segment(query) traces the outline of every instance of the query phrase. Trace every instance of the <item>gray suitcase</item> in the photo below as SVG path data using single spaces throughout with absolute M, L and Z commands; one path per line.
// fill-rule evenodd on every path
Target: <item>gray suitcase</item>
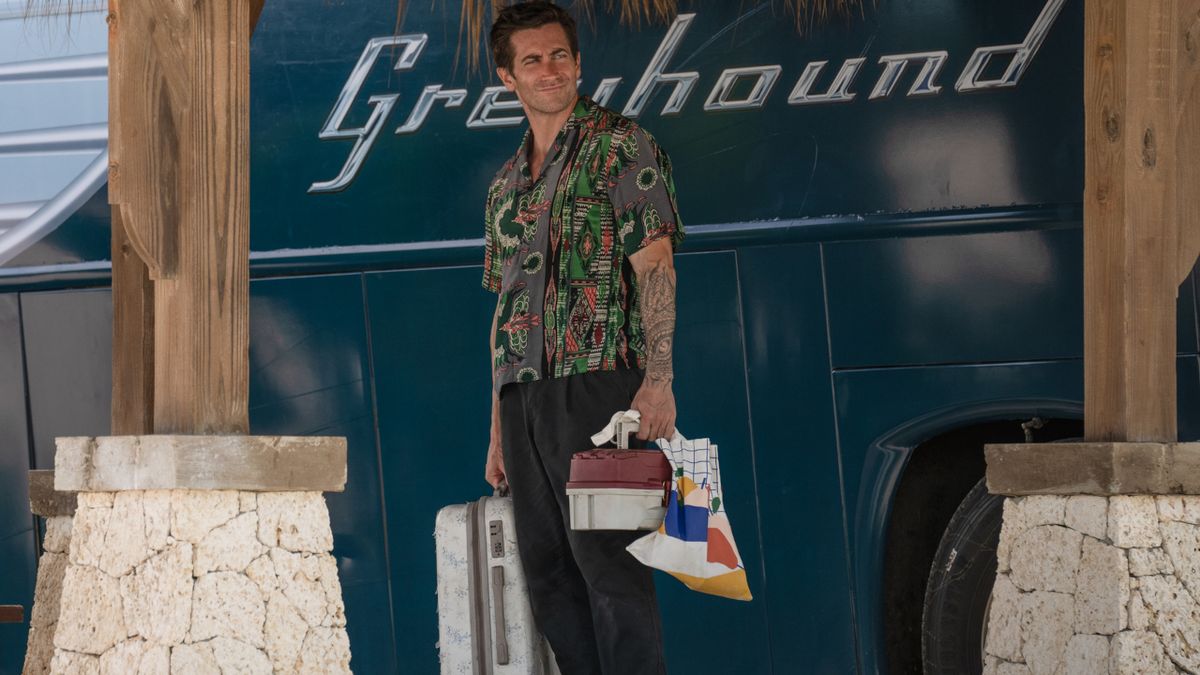
M 526 586 L 517 551 L 511 499 L 504 497 L 485 497 L 475 502 L 445 507 L 437 513 L 435 530 L 439 627 L 439 650 L 442 675 L 559 675 L 548 645 L 535 627 Z

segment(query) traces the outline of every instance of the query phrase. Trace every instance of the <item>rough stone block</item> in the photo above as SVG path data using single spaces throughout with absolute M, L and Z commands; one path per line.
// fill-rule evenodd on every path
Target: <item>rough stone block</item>
M 264 554 L 249 564 L 246 569 L 247 576 L 258 585 L 264 600 L 270 597 L 279 586 L 275 571 L 274 565 L 269 554 Z
M 1122 548 L 1143 548 L 1156 547 L 1161 544 L 1161 536 L 1159 528 L 1157 510 L 1153 497 L 1141 495 L 1133 496 L 1116 496 L 1110 499 L 1108 528 L 1109 538 L 1113 544 Z
M 1108 501 L 1106 497 L 1085 495 L 1078 495 L 1067 498 L 1065 524 L 1069 528 L 1102 540 L 1107 538 L 1107 513 Z
M 1130 574 L 1136 577 L 1163 574 L 1172 574 L 1174 570 L 1170 559 L 1162 548 L 1132 548 L 1128 550 Z
M 228 522 L 215 528 L 205 536 L 196 549 L 194 575 L 198 577 L 211 571 L 244 571 L 252 560 L 266 553 L 266 548 L 259 543 L 257 536 L 259 521 L 258 514 L 254 512 L 245 512 Z
M 1127 617 L 1126 612 L 1130 591 L 1127 559 L 1123 550 L 1089 537 L 1084 537 L 1081 558 L 1075 594 L 1075 633 L 1111 635 L 1125 628 Z
M 1149 632 L 1125 631 L 1113 637 L 1110 647 L 1109 673 L 1113 675 L 1143 675 L 1161 672 L 1163 655 L 1162 647 L 1157 636 Z
M 1022 590 L 1036 590 L 1075 593 L 1076 577 L 1079 566 L 1082 534 L 1061 526 L 1049 525 L 1033 528 L 1018 536 L 1014 542 L 1010 558 L 1011 576 L 1013 583 Z
M 1132 591 L 1128 607 L 1128 628 L 1133 631 L 1154 631 L 1153 617 L 1152 617 L 1142 598 L 1140 590 Z
M 37 572 L 33 607 L 30 619 L 30 626 L 44 628 L 52 626 L 59 620 L 62 587 L 68 563 L 67 554 L 47 552 L 41 556 Z
M 69 549 L 72 527 L 73 516 L 47 517 L 45 536 L 43 540 L 43 548 L 46 552 L 61 553 L 66 553 Z
M 292 605 L 280 592 L 276 591 L 268 601 L 265 626 L 264 630 L 267 648 L 271 656 L 273 666 L 277 672 L 295 672 L 299 667 L 301 651 L 309 626 Z
M 211 643 L 206 643 L 178 645 L 172 648 L 170 660 L 171 675 L 222 675 L 221 670 L 213 653 Z
M 69 548 L 69 556 L 71 563 L 76 565 L 97 566 L 104 548 L 104 543 L 111 514 L 111 503 L 106 507 L 92 507 L 84 505 L 87 494 L 80 494 L 81 505 L 74 518 Z
M 124 601 L 126 623 L 133 633 L 160 644 L 178 644 L 186 638 L 192 611 L 193 582 L 192 573 L 193 548 L 191 544 L 183 542 L 174 544 L 137 567 L 134 572 L 121 580 L 121 591 Z
M 252 646 L 240 641 L 224 637 L 217 637 L 212 640 L 213 653 L 222 673 L 236 673 L 240 675 L 272 675 L 273 671 L 271 662 L 262 651 Z
M 1006 574 L 999 574 L 993 587 L 988 619 L 986 639 L 986 653 L 1011 662 L 1022 661 L 1020 592 Z
M 1030 675 L 1031 672 L 1029 667 L 1025 664 L 1021 663 L 1009 663 L 1005 662 L 998 664 L 995 675 Z
M 1064 663 L 1066 648 L 1073 635 L 1074 611 L 1074 601 L 1071 595 L 1053 592 L 1035 591 L 1021 596 L 1021 631 L 1024 659 L 1033 675 L 1054 675 Z
M 999 572 L 1007 572 L 1010 568 L 1010 555 L 1014 540 L 1031 528 L 1046 525 L 1063 525 L 1065 521 L 1066 498 L 1057 496 L 1032 496 L 1005 499 L 1003 507 L 1003 525 L 997 549 Z
M 150 647 L 147 642 L 138 638 L 133 638 L 119 643 L 100 656 L 99 661 L 100 675 L 132 675 L 138 673 L 141 668 L 143 657 Z
M 301 656 L 301 665 L 299 672 L 303 675 L 321 675 L 350 674 L 350 652 L 348 636 L 343 628 L 316 627 L 310 630 L 304 641 Z
M 68 567 L 64 576 L 61 609 L 53 643 L 59 649 L 95 655 L 101 654 L 127 636 L 125 623 L 122 614 L 122 606 L 118 581 L 95 568 L 73 565 Z
M 1176 577 L 1180 579 L 1195 598 L 1200 598 L 1200 526 L 1179 522 L 1162 523 L 1163 548 L 1169 558 Z M 1196 626 L 1199 633 L 1200 626 Z
M 239 513 L 237 492 L 230 490 L 176 490 L 170 492 L 171 502 L 171 535 L 176 539 L 197 544 L 213 529 L 230 521 Z
M 1138 581 L 1143 600 L 1153 614 L 1155 630 L 1167 652 L 1175 663 L 1193 672 L 1200 671 L 1200 632 L 1196 628 L 1200 623 L 1200 607 L 1175 576 L 1144 576 Z
M 257 510 L 257 496 L 255 492 L 243 491 L 239 493 L 239 508 L 241 512 L 244 512 Z
M 54 624 L 42 629 L 31 625 L 28 637 L 25 657 L 23 667 L 21 671 L 22 675 L 45 675 L 49 673 L 55 652 L 53 641 Z
M 258 587 L 246 576 L 233 572 L 213 572 L 197 579 L 194 588 L 191 630 L 191 641 L 200 642 L 215 637 L 222 636 L 245 642 L 259 648 L 264 647 L 264 633 L 265 609 Z
M 142 503 L 142 491 L 129 491 L 115 494 L 102 553 L 99 558 L 98 565 L 101 570 L 115 577 L 123 576 L 147 558 L 151 552 L 147 542 Z
M 1167 522 L 1173 521 L 1178 522 L 1185 522 L 1193 524 L 1200 524 L 1200 497 L 1175 495 L 1155 497 L 1158 510 L 1160 521 Z
M 1065 657 L 1065 675 L 1098 675 L 1106 669 L 1109 657 L 1109 639 L 1103 636 L 1095 635 L 1077 634 L 1071 638 L 1068 644 Z
M 108 491 L 95 491 L 77 494 L 77 508 L 98 508 L 111 509 L 113 505 L 115 496 L 114 492 Z
M 326 552 L 332 550 L 333 540 L 328 512 L 323 496 L 316 492 L 294 492 L 290 493 L 263 493 L 258 496 L 259 540 L 268 546 L 278 546 L 294 552 Z
M 281 591 L 310 626 L 325 626 L 344 625 L 344 611 L 336 574 L 336 563 L 330 554 L 301 554 L 272 549 L 271 556 Z
M 48 518 L 73 515 L 76 508 L 76 492 L 59 492 L 54 489 L 54 472 L 49 470 L 34 470 L 29 472 L 29 496 L 31 512 L 35 515 Z
M 97 656 L 67 651 L 57 651 L 51 661 L 50 672 L 56 675 L 100 675 L 99 659 Z
M 165 490 L 147 490 L 142 492 L 147 544 L 152 551 L 160 551 L 167 546 L 170 533 L 171 493 Z
M 259 491 L 340 491 L 344 489 L 346 474 L 346 442 L 340 437 L 145 435 L 57 439 L 55 486 L 58 490 L 89 491 L 167 489 L 235 489 Z
M 142 658 L 137 675 L 164 675 L 170 672 L 170 652 L 169 648 L 163 645 L 155 645 L 148 647 Z

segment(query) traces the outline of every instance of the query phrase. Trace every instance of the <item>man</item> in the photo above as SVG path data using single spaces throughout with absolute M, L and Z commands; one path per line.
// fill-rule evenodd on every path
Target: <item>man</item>
M 589 436 L 603 428 L 615 411 L 634 408 L 642 414 L 639 439 L 669 437 L 674 426 L 672 347 L 675 319 L 675 274 L 671 256 L 684 235 L 677 212 L 669 160 L 648 134 L 631 121 L 577 94 L 580 60 L 574 20 L 561 9 L 547 2 L 527 2 L 502 10 L 491 29 L 490 41 L 500 80 L 519 99 L 530 125 L 518 150 L 498 174 L 487 193 L 484 286 L 499 295 L 491 333 L 493 388 L 491 438 L 484 475 L 493 486 L 508 482 L 513 496 L 518 540 L 536 622 L 554 650 L 561 670 L 568 675 L 664 673 L 660 623 L 651 572 L 624 550 L 641 532 L 572 532 L 565 489 L 572 454 L 592 447 Z

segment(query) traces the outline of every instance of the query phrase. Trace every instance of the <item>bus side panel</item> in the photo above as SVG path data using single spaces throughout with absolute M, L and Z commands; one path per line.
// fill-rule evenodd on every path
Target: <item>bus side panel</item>
M 988 362 L 1078 357 L 1082 351 L 1082 246 L 1080 229 L 875 240 L 825 245 L 828 276 L 834 364 L 837 368 L 940 363 Z
M 829 276 L 831 328 L 836 368 L 899 365 L 1040 360 L 1082 357 L 1083 340 L 1082 230 L 1073 227 L 1067 229 L 876 240 L 828 244 L 824 247 Z M 1197 350 L 1194 278 L 1191 274 L 1180 286 L 1177 315 L 1178 352 L 1193 353 Z
M 29 385 L 30 414 L 37 469 L 54 469 L 55 438 L 61 436 L 92 436 L 109 434 L 111 424 L 112 318 L 111 290 L 95 289 L 22 294 L 22 307 Z
M 764 548 L 774 672 L 850 673 L 856 670 L 855 643 L 838 454 L 835 432 L 819 246 L 810 244 L 781 247 L 757 247 L 738 250 L 738 266 L 748 351 L 747 360 L 762 536 L 769 545 Z
M 25 622 L 18 624 L 0 624 L 0 673 L 17 673 L 21 671 L 32 601 L 36 568 L 34 520 L 29 511 L 27 472 L 30 468 L 26 414 L 26 401 L 22 363 L 19 302 L 17 294 L 0 295 L 0 570 L 0 604 L 21 604 L 25 611 Z

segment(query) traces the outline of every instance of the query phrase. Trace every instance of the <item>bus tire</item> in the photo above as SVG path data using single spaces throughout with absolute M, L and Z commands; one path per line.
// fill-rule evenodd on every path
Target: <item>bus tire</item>
M 925 675 L 981 673 L 983 665 L 983 644 L 990 598 L 997 571 L 996 552 L 1002 523 L 1003 497 L 987 493 L 986 479 L 981 479 L 962 500 L 946 528 L 932 563 L 924 597 L 922 641 L 922 655 Z

